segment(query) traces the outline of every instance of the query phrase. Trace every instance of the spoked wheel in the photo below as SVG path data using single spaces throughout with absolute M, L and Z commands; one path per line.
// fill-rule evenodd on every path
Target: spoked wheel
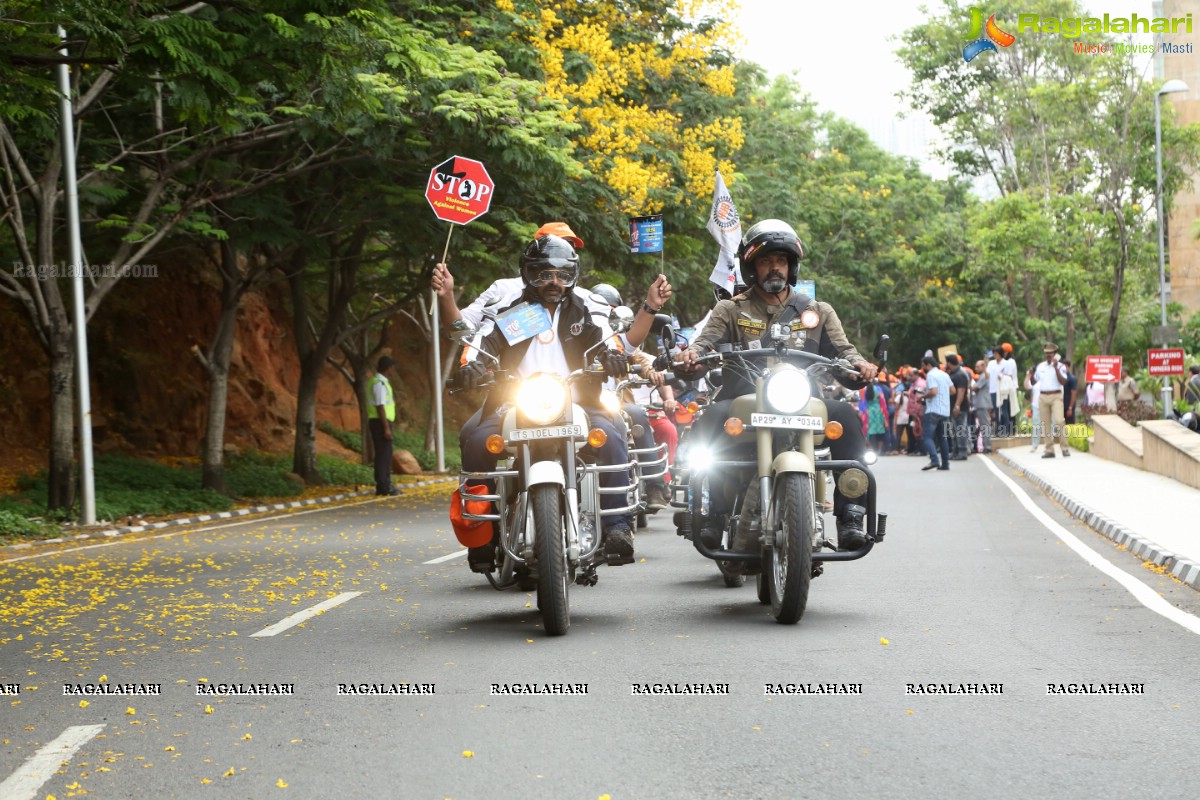
M 538 563 L 538 575 L 537 598 L 546 632 L 551 635 L 562 635 L 568 632 L 570 621 L 568 590 L 569 575 L 564 544 L 564 532 L 560 489 L 553 485 L 536 486 L 530 491 L 536 540 L 535 547 Z
M 816 522 L 812 476 L 798 473 L 785 473 L 777 479 L 776 500 L 773 518 L 777 533 L 771 554 L 769 574 L 770 601 L 773 615 L 780 624 L 796 624 L 804 613 L 811 579 L 813 534 Z M 768 572 L 764 563 L 764 575 Z

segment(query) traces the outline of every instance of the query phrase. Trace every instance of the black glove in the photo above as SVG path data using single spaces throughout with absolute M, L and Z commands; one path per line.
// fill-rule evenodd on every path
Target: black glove
M 609 377 L 619 380 L 628 374 L 628 359 L 624 353 L 610 349 L 601 354 L 599 358 L 602 366 Z
M 460 367 L 457 377 L 459 388 L 466 390 L 477 388 L 489 382 L 492 378 L 492 374 L 482 362 L 472 361 Z

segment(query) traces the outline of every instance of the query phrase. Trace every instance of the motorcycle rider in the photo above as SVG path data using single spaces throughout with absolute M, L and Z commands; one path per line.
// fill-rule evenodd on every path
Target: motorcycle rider
M 627 358 L 616 346 L 606 319 L 596 322 L 582 298 L 573 291 L 579 277 L 579 259 L 574 247 L 562 237 L 546 234 L 529 244 L 520 257 L 522 288 L 498 300 L 496 316 L 487 318 L 464 355 L 466 361 L 458 371 L 458 386 L 468 390 L 490 382 L 493 362 L 478 356 L 480 350 L 498 358 L 501 369 L 523 378 L 542 371 L 565 377 L 571 372 L 584 367 L 584 352 L 603 340 L 609 345 L 600 351 L 600 361 L 609 377 L 619 378 L 627 373 Z M 486 439 L 501 430 L 502 418 L 497 411 L 505 398 L 502 391 L 490 391 L 482 407 L 478 425 L 465 425 L 460 436 L 463 470 L 477 472 L 494 470 L 497 457 L 486 450 Z M 607 466 L 628 463 L 625 425 L 602 409 L 599 402 L 599 381 L 576 382 L 577 401 L 588 415 L 590 426 L 604 430 L 607 442 L 597 449 L 599 462 Z M 525 302 L 543 307 L 550 318 L 550 328 L 535 336 L 510 343 L 495 317 Z M 633 559 L 633 535 L 628 515 L 605 517 L 604 548 L 610 562 L 631 563 Z M 494 547 L 471 548 L 467 556 L 473 571 L 488 572 L 495 568 L 493 560 Z M 599 477 L 601 486 L 629 485 L 628 471 L 606 472 Z M 600 501 L 603 509 L 625 506 L 624 497 L 605 493 Z
M 718 304 L 701 334 L 682 354 L 676 373 L 699 373 L 705 368 L 695 362 L 720 344 L 757 342 L 778 321 L 791 329 L 791 346 L 831 358 L 846 358 L 858 371 L 864 384 L 875 378 L 878 367 L 867 362 L 848 340 L 836 311 L 828 303 L 818 302 L 791 289 L 798 276 L 798 263 L 804 256 L 804 246 L 792 227 L 780 220 L 768 218 L 747 229 L 737 250 L 747 291 Z M 692 445 L 703 443 L 712 451 L 714 460 L 746 459 L 745 450 L 755 447 L 753 437 L 735 441 L 722 430 L 734 398 L 755 391 L 752 384 L 728 374 L 714 402 L 691 428 Z M 860 459 L 868 449 L 856 409 L 851 404 L 824 400 L 829 420 L 842 423 L 843 435 L 835 440 L 826 440 L 834 459 Z M 746 487 L 728 485 L 716 467 L 709 472 L 710 515 L 693 523 L 707 545 L 714 546 L 720 543 L 723 516 L 729 511 L 733 498 Z M 862 509 L 849 503 L 835 490 L 834 512 L 837 522 L 839 550 L 856 550 L 867 542 L 862 527 Z M 746 553 L 755 549 L 756 542 L 748 537 L 749 526 L 739 526 L 732 548 Z M 748 502 L 757 494 L 751 491 Z
M 634 392 L 627 389 L 624 396 L 620 398 L 624 410 L 634 425 L 641 427 L 641 434 L 636 440 L 637 449 L 650 449 L 656 447 L 654 433 L 645 406 L 635 401 Z M 644 480 L 647 512 L 655 513 L 668 505 L 670 501 L 666 477 Z M 629 342 L 623 333 L 621 337 L 625 344 L 625 353 L 631 363 L 641 364 L 645 369 L 643 376 L 649 379 L 652 385 L 663 388 L 663 373 L 652 370 L 653 358 Z M 590 290 L 592 294 L 604 298 L 610 309 L 623 305 L 621 295 L 615 287 L 606 283 L 594 285 Z M 647 455 L 638 455 L 639 461 L 655 460 Z M 647 387 L 640 387 L 648 397 L 651 390 Z

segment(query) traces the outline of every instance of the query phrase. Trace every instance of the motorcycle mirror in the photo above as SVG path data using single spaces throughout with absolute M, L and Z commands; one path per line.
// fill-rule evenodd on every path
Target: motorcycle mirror
M 628 307 L 622 306 L 617 306 L 612 309 L 609 318 L 609 324 L 612 329 L 619 333 L 625 333 L 632 327 L 634 320 L 634 314 Z
M 450 339 L 460 345 L 467 345 L 475 335 L 476 331 L 469 323 L 464 320 L 460 319 L 451 324 Z
M 660 336 L 664 326 L 668 326 L 672 324 L 673 320 L 670 315 L 662 313 L 658 313 L 654 315 L 650 328 L 650 334 L 656 337 Z
M 669 353 L 673 351 L 676 341 L 676 335 L 674 330 L 670 323 L 666 323 L 661 327 L 659 335 L 661 348 L 664 353 Z
M 890 342 L 890 336 L 887 334 L 882 334 L 879 339 L 874 349 L 873 353 L 875 361 L 882 365 L 887 359 L 888 349 Z

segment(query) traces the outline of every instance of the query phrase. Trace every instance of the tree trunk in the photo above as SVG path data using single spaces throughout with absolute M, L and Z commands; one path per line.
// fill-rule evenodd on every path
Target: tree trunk
M 224 434 L 227 410 L 229 373 L 240 301 L 245 291 L 223 278 L 222 305 L 217 327 L 207 357 L 202 359 L 210 380 L 208 411 L 203 449 L 202 484 L 204 488 L 224 493 L 226 489 L 224 481 Z
M 52 338 L 50 357 L 51 445 L 50 450 L 47 510 L 71 509 L 75 498 L 74 468 L 74 394 L 75 359 L 69 325 L 65 331 L 57 326 L 49 332 Z
M 293 471 L 303 479 L 307 485 L 315 485 L 324 482 L 317 467 L 316 438 L 316 396 L 320 375 L 328 348 L 318 354 L 321 347 L 317 347 L 311 356 L 301 361 L 301 371 L 297 395 L 297 407 L 295 440 L 293 462 Z

